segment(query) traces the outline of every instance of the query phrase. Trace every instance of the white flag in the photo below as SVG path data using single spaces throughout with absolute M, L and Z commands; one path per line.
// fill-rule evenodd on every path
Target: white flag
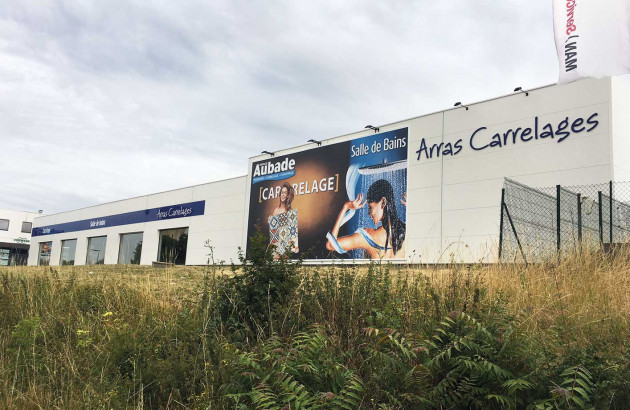
M 630 0 L 553 0 L 553 6 L 555 39 L 559 63 L 559 83 L 566 83 L 585 77 L 603 77 L 618 74 L 630 73 Z

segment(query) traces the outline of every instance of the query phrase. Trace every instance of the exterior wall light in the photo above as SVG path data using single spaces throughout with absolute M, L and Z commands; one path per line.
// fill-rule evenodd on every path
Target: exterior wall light
M 466 110 L 470 110 L 468 109 L 470 108 L 464 105 L 460 102 L 456 102 L 454 105 L 454 107 L 465 107 Z
M 528 92 L 523 90 L 522 87 L 518 87 L 514 89 L 514 92 L 518 92 L 525 93 L 526 96 L 530 95 L 529 94 Z

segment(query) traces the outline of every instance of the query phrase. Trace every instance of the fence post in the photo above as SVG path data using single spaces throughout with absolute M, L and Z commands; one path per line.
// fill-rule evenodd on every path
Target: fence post
M 500 227 L 499 248 L 499 262 L 501 262 L 502 252 L 503 239 L 504 219 L 504 212 L 505 188 L 502 188 L 501 195 L 501 199 L 500 220 Z
M 577 212 L 578 234 L 578 245 L 581 250 L 582 236 L 582 220 L 581 193 L 577 193 Z
M 602 191 L 598 191 L 598 199 L 599 225 L 599 229 L 600 245 L 603 246 L 603 228 L 602 197 Z
M 609 182 L 609 212 L 610 228 L 609 241 L 612 246 L 613 240 L 613 184 L 612 180 L 610 181 Z
M 513 232 L 515 236 L 516 241 L 523 258 L 527 267 L 528 263 L 519 238 L 508 208 L 504 203 L 504 206 L 505 212 Z
M 558 253 L 560 252 L 561 242 L 561 205 L 560 198 L 561 186 L 557 184 L 556 189 L 556 208 L 557 216 L 556 220 L 557 236 L 557 249 Z

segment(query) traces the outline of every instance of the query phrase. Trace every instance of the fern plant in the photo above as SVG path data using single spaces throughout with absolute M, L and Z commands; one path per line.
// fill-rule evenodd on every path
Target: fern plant
M 376 329 L 366 329 L 367 334 L 373 337 L 375 342 L 369 353 L 374 367 L 381 367 L 382 380 L 387 401 L 393 406 L 416 408 L 513 408 L 522 403 L 519 397 L 521 393 L 532 388 L 532 384 L 525 380 L 514 378 L 511 372 L 498 365 L 495 360 L 500 344 L 495 336 L 480 322 L 463 312 L 456 312 L 444 318 L 431 338 L 424 340 L 416 336 L 406 337 L 392 330 L 384 333 Z
M 576 409 L 594 409 L 593 400 L 596 387 L 591 374 L 587 369 L 581 366 L 574 366 L 568 368 L 559 375 L 563 379 L 559 384 L 555 384 L 550 391 L 551 397 L 528 406 L 528 410 Z
M 310 331 L 299 333 L 291 340 L 284 341 L 277 337 L 272 337 L 265 342 L 257 353 L 246 352 L 226 347 L 233 350 L 235 362 L 235 373 L 240 375 L 228 388 L 235 392 L 230 393 L 230 398 L 236 403 L 244 403 L 260 409 L 282 408 L 287 405 L 292 409 L 353 409 L 359 407 L 363 390 L 363 384 L 358 376 L 346 367 L 342 361 L 343 356 L 336 346 L 337 342 L 320 327 L 314 327 Z

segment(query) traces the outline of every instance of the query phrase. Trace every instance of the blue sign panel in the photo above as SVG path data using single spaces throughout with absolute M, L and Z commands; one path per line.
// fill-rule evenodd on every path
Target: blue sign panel
M 40 236 L 102 228 L 125 225 L 150 222 L 194 216 L 203 215 L 205 211 L 205 201 L 192 202 L 166 206 L 138 211 L 131 212 L 76 221 L 59 224 L 33 228 L 32 237 Z

